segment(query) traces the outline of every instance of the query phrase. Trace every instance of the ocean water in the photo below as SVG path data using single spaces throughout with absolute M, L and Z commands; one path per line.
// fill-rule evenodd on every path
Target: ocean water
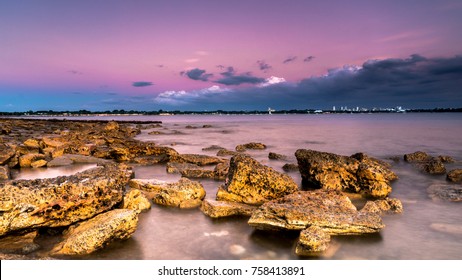
M 445 165 L 448 170 L 462 167 L 462 114 L 454 113 L 427 114 L 423 113 L 400 114 L 335 114 L 305 115 L 215 115 L 98 117 L 102 119 L 129 120 L 161 120 L 163 127 L 150 129 L 137 136 L 138 140 L 151 141 L 174 148 L 181 153 L 193 153 L 215 155 L 217 151 L 201 151 L 206 147 L 218 145 L 233 151 L 236 145 L 251 142 L 261 142 L 268 146 L 267 150 L 247 151 L 257 160 L 282 172 L 282 166 L 286 163 L 297 163 L 294 154 L 297 149 L 303 148 L 348 155 L 359 152 L 390 162 L 399 179 L 392 184 L 393 190 L 391 196 L 403 201 L 404 214 L 384 216 L 383 220 L 386 226 L 380 233 L 361 236 L 334 236 L 329 250 L 315 259 L 462 259 L 462 203 L 431 200 L 426 190 L 431 184 L 445 183 L 445 176 L 432 176 L 424 174 L 402 160 L 404 154 L 421 150 L 433 155 L 450 155 L 459 162 Z M 206 216 L 198 209 L 184 210 L 154 205 L 151 210 L 141 214 L 138 229 L 130 240 L 114 243 L 107 248 L 82 258 L 89 259 L 157 259 L 180 260 L 187 259 L 300 259 L 293 253 L 298 234 L 291 232 L 273 232 L 257 231 L 247 225 L 247 217 L 212 219 Z M 134 166 L 136 178 L 152 178 L 175 181 L 179 179 L 178 175 L 165 174 L 165 165 Z M 60 172 L 72 172 L 72 170 L 50 170 L 37 173 L 22 171 L 15 176 L 22 178 L 54 176 Z M 217 188 L 224 182 L 200 179 L 210 198 L 214 198 Z M 268 159 L 268 152 L 282 153 L 289 158 L 285 161 Z M 299 172 L 291 172 L 290 174 L 299 185 L 301 181 Z M 399 156 L 402 161 L 394 162 L 389 158 Z M 77 166 L 73 171 L 79 171 L 89 166 Z M 155 130 L 162 134 L 148 134 Z

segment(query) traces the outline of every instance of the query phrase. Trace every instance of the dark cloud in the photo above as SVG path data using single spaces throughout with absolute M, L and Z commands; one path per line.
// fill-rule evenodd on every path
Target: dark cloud
M 84 73 L 76 70 L 69 70 L 68 73 L 75 75 L 81 75 Z
M 258 60 L 257 63 L 258 65 L 260 70 L 266 73 L 268 70 L 272 69 L 272 66 L 271 66 L 264 61 L 262 60 Z
M 447 58 L 428 58 L 418 55 L 413 55 L 405 59 L 392 58 L 383 60 L 370 60 L 365 62 L 360 66 L 346 66 L 329 70 L 325 75 L 307 78 L 296 83 L 285 82 L 263 87 L 259 86 L 218 91 L 207 91 L 190 93 L 184 92 L 179 95 L 173 95 L 163 100 L 167 103 L 173 101 L 188 97 L 187 102 L 181 103 L 182 109 L 202 110 L 206 109 L 249 110 L 257 109 L 264 110 L 269 106 L 276 109 L 292 109 L 331 108 L 335 106 L 378 108 L 401 106 L 409 108 L 462 107 L 462 96 L 461 92 L 462 78 L 462 56 Z M 237 75 L 232 67 L 228 67 L 226 71 L 220 74 L 223 76 L 221 83 L 226 85 L 237 84 L 244 82 L 256 84 L 261 83 L 263 79 L 251 76 L 250 73 Z
M 136 81 L 138 82 L 133 82 L 132 85 L 134 87 L 143 87 L 152 86 L 153 84 L 152 82 L 140 81 Z
M 303 59 L 305 60 L 302 61 L 306 62 L 310 62 L 316 57 L 312 56 L 309 56 Z
M 250 72 L 245 73 L 236 75 L 235 70 L 233 67 L 227 67 L 227 70 L 219 74 L 222 75 L 222 78 L 215 81 L 217 83 L 227 85 L 238 85 L 247 83 L 248 84 L 257 84 L 261 83 L 265 81 L 265 79 L 253 76 Z
M 291 56 L 289 57 L 283 61 L 283 64 L 288 64 L 286 63 L 294 62 L 297 58 L 297 56 Z
M 194 69 L 180 72 L 181 75 L 185 75 L 189 78 L 193 80 L 207 81 L 214 75 L 212 74 L 207 74 L 206 71 L 198 68 L 196 68 Z

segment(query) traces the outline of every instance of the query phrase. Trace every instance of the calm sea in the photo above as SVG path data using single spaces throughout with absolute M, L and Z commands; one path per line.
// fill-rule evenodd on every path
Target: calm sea
M 312 149 L 346 155 L 361 152 L 390 162 L 400 179 L 392 184 L 393 189 L 392 196 L 400 199 L 404 206 L 404 214 L 383 217 L 386 227 L 378 234 L 363 236 L 333 237 L 331 249 L 319 258 L 324 259 L 462 259 L 462 203 L 435 201 L 428 197 L 426 189 L 431 185 L 445 182 L 445 176 L 432 176 L 421 173 L 402 161 L 395 163 L 389 158 L 421 150 L 433 155 L 450 155 L 460 162 L 446 165 L 448 170 L 462 167 L 462 114 L 456 113 L 407 113 L 403 114 L 346 114 L 294 115 L 230 115 L 140 116 L 97 117 L 101 119 L 130 120 L 159 120 L 163 122 L 162 127 L 144 131 L 136 138 L 172 147 L 181 153 L 195 153 L 215 155 L 216 151 L 204 152 L 203 148 L 213 145 L 217 145 L 233 150 L 236 145 L 251 142 L 262 142 L 268 146 L 267 150 L 248 152 L 256 159 L 282 172 L 282 166 L 288 162 L 296 162 L 294 152 L 300 148 Z M 108 248 L 86 257 L 92 259 L 297 259 L 293 252 L 298 234 L 257 231 L 248 226 L 245 218 L 210 219 L 197 209 L 181 210 L 154 205 L 151 210 L 140 215 L 139 227 L 130 240 L 113 244 Z M 166 174 L 164 165 L 151 166 L 134 166 L 136 178 L 152 178 L 176 181 L 179 176 Z M 53 176 L 75 172 L 78 168 L 40 171 L 23 171 L 16 176 L 24 178 Z M 206 189 L 208 198 L 214 198 L 217 188 L 222 182 L 211 180 L 200 180 Z M 287 161 L 268 160 L 268 152 L 275 152 L 289 156 Z M 292 171 L 291 176 L 300 184 L 300 174 Z M 161 131 L 158 135 L 147 134 L 154 130 Z

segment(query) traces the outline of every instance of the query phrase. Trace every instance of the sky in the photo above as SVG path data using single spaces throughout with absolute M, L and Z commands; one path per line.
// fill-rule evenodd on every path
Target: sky
M 0 1 L 0 111 L 9 112 L 34 110 L 89 110 L 94 111 L 119 110 L 265 110 L 269 107 L 279 110 L 292 109 L 328 109 L 334 107 L 390 107 L 401 106 L 408 108 L 462 107 L 462 0 L 391 0 L 363 1 L 325 0 L 321 1 L 301 0 L 235 0 L 231 1 L 203 0 L 131 0 L 75 0 L 62 1 L 48 0 L 19 0 L 15 1 Z

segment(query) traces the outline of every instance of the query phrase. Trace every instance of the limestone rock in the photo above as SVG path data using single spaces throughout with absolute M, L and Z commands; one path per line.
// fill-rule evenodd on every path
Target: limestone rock
M 287 156 L 280 154 L 272 152 L 270 152 L 268 156 L 269 159 L 278 160 L 283 160 L 287 159 Z
M 240 155 L 241 153 L 233 151 L 230 151 L 226 149 L 221 149 L 217 152 L 217 156 L 231 156 Z
M 386 197 L 388 198 L 372 201 L 367 201 L 365 205 L 361 210 L 362 212 L 375 213 L 380 214 L 378 215 L 387 214 L 396 214 L 401 213 L 403 212 L 403 208 L 402 204 L 400 200 L 395 198 L 390 198 Z
M 192 178 L 215 178 L 215 172 L 212 170 L 207 170 L 202 168 L 195 164 L 185 163 L 171 162 L 167 163 L 167 173 L 178 173 L 182 175 L 183 177 Z
M 299 171 L 299 168 L 297 164 L 287 163 L 283 165 L 282 169 L 286 172 L 290 172 Z
M 5 180 L 9 180 L 10 178 L 10 170 L 8 166 L 0 166 L 0 181 Z
M 436 159 L 444 163 L 454 163 L 456 162 L 454 158 L 450 156 L 442 155 L 440 155 L 436 157 Z
M 53 167 L 66 166 L 71 165 L 74 163 L 69 157 L 65 156 L 61 156 L 61 157 L 54 158 L 54 159 L 48 162 L 47 166 L 49 167 Z
M 338 190 L 347 192 L 360 193 L 367 197 L 382 198 L 388 196 L 391 191 L 390 181 L 397 179 L 397 176 L 390 170 L 388 164 L 360 153 L 349 156 L 342 156 L 330 153 L 300 149 L 295 153 L 302 178 L 302 185 L 307 188 L 318 188 Z
M 15 151 L 11 146 L 1 143 L 0 146 L 0 165 L 4 165 L 5 164 L 15 155 Z
M 257 209 L 257 206 L 254 206 L 241 203 L 225 201 L 219 201 L 207 199 L 203 200 L 200 210 L 206 215 L 213 218 L 217 218 L 233 216 L 251 216 L 253 211 Z
M 212 145 L 205 148 L 202 148 L 203 151 L 211 151 L 224 149 L 226 149 L 222 147 L 217 145 Z
M 65 232 L 64 236 L 65 240 L 54 247 L 52 251 L 52 255 L 78 255 L 89 254 L 102 248 L 108 244 L 116 240 L 124 240 L 130 238 L 136 230 L 138 221 L 138 212 L 133 210 L 125 209 L 117 209 L 100 214 L 93 218 L 71 227 Z
M 317 226 L 311 226 L 300 232 L 300 236 L 295 249 L 295 254 L 299 256 L 312 256 L 313 254 L 325 251 L 329 246 L 331 238 L 329 234 L 321 228 Z
M 404 155 L 404 160 L 407 162 L 422 162 L 427 161 L 431 159 L 431 156 L 426 153 L 421 151 L 418 151 L 413 153 L 407 154 Z
M 254 211 L 248 222 L 249 225 L 258 229 L 271 230 L 303 230 L 311 226 L 316 226 L 321 228 L 327 233 L 333 235 L 344 235 L 370 233 L 378 232 L 384 225 L 379 215 L 372 213 L 359 212 L 347 196 L 339 192 L 319 189 L 314 191 L 299 191 L 281 198 L 267 202 Z
M 140 190 L 136 189 L 132 189 L 129 191 L 124 195 L 122 208 L 125 209 L 129 209 L 141 212 L 149 210 L 151 208 L 151 204 L 149 200 Z
M 446 169 L 442 161 L 435 159 L 433 159 L 423 165 L 423 170 L 427 173 L 437 175 L 441 175 L 446 173 Z
M 251 143 L 241 144 L 237 146 L 236 146 L 235 150 L 239 152 L 243 152 L 247 150 L 247 149 L 251 149 L 258 150 L 266 149 L 266 145 L 261 143 L 253 142 L 249 142 Z
M 45 158 L 45 156 L 43 154 L 31 153 L 30 154 L 26 154 L 20 157 L 19 158 L 19 164 L 21 168 L 27 167 L 31 167 L 32 163 L 39 160 L 44 160 Z
M 34 241 L 38 234 L 37 231 L 27 233 L 23 234 L 14 234 L 6 236 L 0 239 L 0 252 L 10 254 L 28 254 L 39 249 L 41 246 L 34 242 Z
M 188 163 L 195 164 L 201 166 L 210 165 L 214 165 L 223 162 L 223 160 L 219 158 L 211 156 L 206 155 L 192 154 L 181 154 L 173 158 L 172 161 L 175 161 L 173 162 Z
M 215 176 L 214 179 L 217 180 L 225 180 L 226 176 L 227 177 L 229 171 L 229 167 L 230 163 L 229 160 L 227 160 L 223 162 L 216 165 L 215 169 L 214 167 L 214 172 Z
M 31 167 L 34 168 L 38 168 L 46 166 L 48 162 L 46 160 L 40 159 L 42 160 L 38 160 L 31 163 Z
M 104 128 L 105 131 L 116 131 L 120 129 L 120 127 L 118 123 L 114 121 L 109 121 L 111 122 L 108 122 Z
M 164 181 L 149 179 L 132 179 L 129 183 L 130 187 L 140 189 L 146 191 L 150 197 L 151 196 L 154 203 L 162 205 L 183 208 L 194 208 L 200 206 L 206 193 L 202 185 L 198 182 L 190 180 L 186 178 L 181 178 L 178 182 L 170 183 Z
M 238 202 L 254 205 L 259 205 L 269 200 L 275 199 L 294 192 L 298 189 L 297 185 L 289 175 L 280 173 L 269 167 L 262 164 L 248 156 L 240 155 L 231 158 L 228 176 L 223 186 L 221 186 L 217 193 L 217 200 L 222 200 Z
M 108 165 L 89 169 L 74 175 L 47 179 L 25 180 L 16 180 L 0 182 L 0 210 L 2 214 L 0 218 L 0 237 L 10 232 L 29 228 L 66 226 L 92 217 L 111 208 L 122 201 L 123 191 L 132 173 L 127 166 Z
M 34 139 L 26 139 L 28 140 L 24 141 L 24 144 L 26 147 L 38 149 L 40 148 L 40 144 L 38 140 Z
M 451 182 L 459 183 L 462 182 L 462 169 L 455 169 L 448 172 L 447 176 L 447 180 Z
M 437 200 L 441 200 L 455 202 L 461 202 L 462 200 L 462 185 L 444 184 L 432 184 L 427 190 L 427 192 L 432 199 Z

